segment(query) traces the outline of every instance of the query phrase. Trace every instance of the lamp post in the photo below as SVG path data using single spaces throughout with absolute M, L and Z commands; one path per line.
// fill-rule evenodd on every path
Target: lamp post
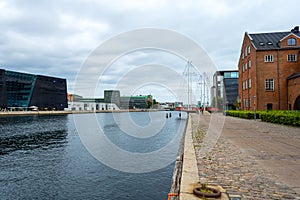
M 252 97 L 254 98 L 254 119 L 256 122 L 256 96 Z

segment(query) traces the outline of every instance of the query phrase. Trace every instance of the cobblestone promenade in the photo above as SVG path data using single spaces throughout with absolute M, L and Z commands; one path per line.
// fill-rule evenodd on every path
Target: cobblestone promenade
M 300 128 L 296 128 L 257 121 L 229 117 L 225 117 L 225 121 L 223 129 L 219 138 L 211 151 L 202 158 L 203 137 L 206 133 L 210 125 L 214 126 L 215 122 L 210 123 L 211 119 L 211 115 L 206 114 L 202 115 L 192 114 L 192 126 L 194 143 L 200 177 L 205 176 L 210 184 L 216 184 L 222 186 L 230 194 L 240 195 L 243 200 L 250 199 L 262 199 L 266 200 L 283 199 L 300 199 Z

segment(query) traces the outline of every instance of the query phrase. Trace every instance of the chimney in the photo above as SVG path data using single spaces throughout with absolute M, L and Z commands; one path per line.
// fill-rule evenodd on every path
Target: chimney
M 291 32 L 295 33 L 299 33 L 299 26 L 295 26 L 291 31 Z

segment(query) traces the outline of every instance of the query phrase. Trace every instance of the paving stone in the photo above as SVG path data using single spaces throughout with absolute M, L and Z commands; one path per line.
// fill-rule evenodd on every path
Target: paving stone
M 291 188 L 275 179 L 274 173 L 272 173 L 261 168 L 254 158 L 258 153 L 262 154 L 259 158 L 263 160 L 278 160 L 283 159 L 290 160 L 295 159 L 299 160 L 299 157 L 281 156 L 269 155 L 264 149 L 260 152 L 250 148 L 239 148 L 232 143 L 230 139 L 230 134 L 225 136 L 221 135 L 212 149 L 202 160 L 200 156 L 201 147 L 210 121 L 210 115 L 201 115 L 193 114 L 191 116 L 194 145 L 200 148 L 195 148 L 195 152 L 197 159 L 197 165 L 199 170 L 199 174 L 206 174 L 209 184 L 216 184 L 222 186 L 229 194 L 240 194 L 243 200 L 246 199 L 273 199 L 300 199 L 298 194 Z M 262 134 L 258 136 L 263 138 L 263 134 L 276 132 L 276 137 L 280 137 L 282 136 L 300 139 L 300 134 L 297 134 L 297 129 L 290 131 L 291 127 L 279 126 L 271 124 L 262 123 L 248 123 L 245 120 L 245 126 L 249 126 L 251 131 L 251 125 L 255 127 L 254 130 L 260 130 L 252 134 Z M 250 137 L 243 138 L 248 141 Z M 234 124 L 236 122 L 232 120 Z

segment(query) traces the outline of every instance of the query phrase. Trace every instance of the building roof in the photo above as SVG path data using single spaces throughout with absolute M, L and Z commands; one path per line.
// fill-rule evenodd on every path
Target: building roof
M 296 73 L 295 73 L 288 77 L 287 76 L 287 80 L 293 79 L 299 77 L 300 77 L 300 72 Z
M 248 34 L 252 42 L 252 43 L 257 50 L 268 50 L 277 49 L 279 46 L 280 48 L 280 40 L 282 40 L 282 39 L 290 34 L 293 34 L 299 37 L 300 38 L 299 28 L 296 27 L 290 31 L 280 32 L 262 33 L 260 33 Z

